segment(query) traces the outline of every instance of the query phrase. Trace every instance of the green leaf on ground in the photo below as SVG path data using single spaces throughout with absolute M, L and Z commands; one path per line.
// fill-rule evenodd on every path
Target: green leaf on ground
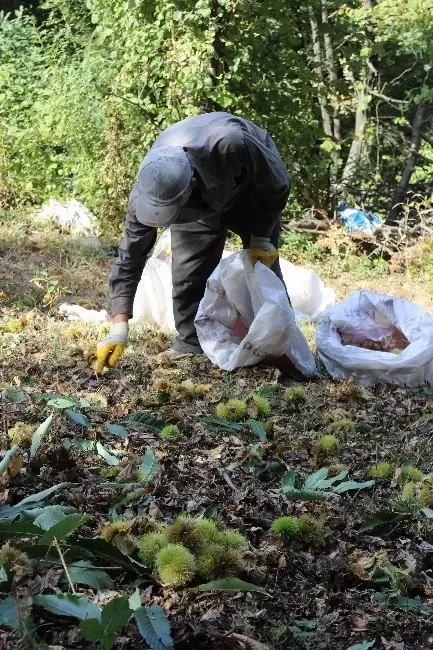
M 88 539 L 90 538 L 80 538 L 74 542 L 74 547 L 79 547 L 91 553 L 99 559 L 103 558 L 108 561 L 116 565 L 121 565 L 126 569 L 142 575 L 150 575 L 149 568 L 130 558 L 121 552 L 121 551 L 111 544 L 100 538 Z
M 333 492 L 340 494 L 344 493 L 348 491 L 358 490 L 365 489 L 371 487 L 375 484 L 375 480 L 372 480 L 360 483 L 354 481 L 348 481 L 341 483 L 337 486 L 333 488 Z
M 0 538 L 5 539 L 10 539 L 15 537 L 28 536 L 28 537 L 35 536 L 43 536 L 43 531 L 39 527 L 30 522 L 22 521 L 18 521 L 10 523 L 0 523 Z
M 26 397 L 24 392 L 21 390 L 12 388 L 8 388 L 3 391 L 3 394 L 6 400 L 12 403 L 17 404 L 24 402 Z
M 289 469 L 284 475 L 282 481 L 282 487 L 283 491 L 286 491 L 286 489 L 290 489 L 294 488 L 296 479 L 296 474 L 295 470 L 291 469 Z
M 428 605 L 418 598 L 409 598 L 404 596 L 394 595 L 390 595 L 386 593 L 379 592 L 374 594 L 374 598 L 379 602 L 385 602 L 392 607 L 406 611 L 408 611 L 425 615 L 433 615 L 433 606 Z
M 110 434 L 118 437 L 122 439 L 125 439 L 128 435 L 128 430 L 124 427 L 120 425 L 116 424 L 114 424 L 106 423 L 105 426 L 107 430 Z
M 96 448 L 98 455 L 99 455 L 111 466 L 117 466 L 119 463 L 119 459 L 115 456 L 109 453 L 107 449 L 99 442 L 96 443 Z
M 155 452 L 152 448 L 148 448 L 146 452 L 142 459 L 139 470 L 140 474 L 140 478 L 141 482 L 146 483 L 150 482 L 159 470 L 160 468 L 160 464 L 159 460 L 155 457 Z
M 0 602 L 0 625 L 14 630 L 20 630 L 20 625 L 19 618 L 17 610 L 17 604 L 15 598 L 11 595 L 10 595 Z
M 383 526 L 410 518 L 410 515 L 406 513 L 400 513 L 389 511 L 384 510 L 382 511 L 378 511 L 374 516 L 363 522 L 359 529 L 359 533 L 367 532 L 379 526 Z
M 41 513 L 36 516 L 34 520 L 35 525 L 46 531 L 57 523 L 65 518 L 67 514 L 71 514 L 74 510 L 74 508 L 67 506 L 54 505 L 52 506 L 47 506 L 43 508 Z
M 41 441 L 42 437 L 50 430 L 52 423 L 54 413 L 51 413 L 46 419 L 36 430 L 33 435 L 32 440 L 30 451 L 30 457 L 34 457 Z
M 51 595 L 36 595 L 33 599 L 34 604 L 39 606 L 54 614 L 62 616 L 69 616 L 83 621 L 89 618 L 100 620 L 101 614 L 99 607 L 88 598 L 84 596 L 78 596 L 66 593 L 58 593 Z
M 85 438 L 63 438 L 62 443 L 66 448 L 70 448 L 79 451 L 94 451 L 95 447 L 95 441 Z
M 347 477 L 347 471 L 339 473 L 337 476 L 327 479 L 329 471 L 327 467 L 317 470 L 306 478 L 301 489 L 295 488 L 296 474 L 293 470 L 289 470 L 283 478 L 282 485 L 282 490 L 287 498 L 292 500 L 309 501 L 323 501 L 339 495 L 351 490 L 358 490 L 372 486 L 376 482 L 373 480 L 362 483 L 354 481 L 345 481 L 336 486 L 333 484 Z
M 31 636 L 34 632 L 34 626 L 30 616 L 31 610 L 31 598 L 26 596 L 19 598 L 10 595 L 0 602 L 0 627 L 6 627 L 12 630 L 17 631 L 24 636 Z
M 253 419 L 249 419 L 246 423 L 250 428 L 252 432 L 261 442 L 265 442 L 267 439 L 267 437 L 264 425 L 262 422 Z
M 80 630 L 84 637 L 89 641 L 98 642 L 101 638 L 103 634 L 103 628 L 99 620 L 92 618 L 88 618 L 80 623 Z
M 53 408 L 57 410 L 61 410 L 68 409 L 77 405 L 77 401 L 69 397 L 61 396 L 56 396 L 47 400 L 47 406 Z
M 129 606 L 132 611 L 134 611 L 138 609 L 141 605 L 140 591 L 138 587 L 136 587 L 136 589 L 134 593 L 129 597 Z
M 83 584 L 96 589 L 111 589 L 113 586 L 113 581 L 106 571 L 99 569 L 93 565 L 89 560 L 80 560 L 68 566 L 68 572 L 73 583 Z
M 128 603 L 128 597 L 119 597 L 109 602 L 103 607 L 100 621 L 94 618 L 83 621 L 80 625 L 80 630 L 87 639 L 91 641 L 98 641 L 104 650 L 111 650 L 119 633 L 129 620 L 131 613 Z
M 153 650 L 171 650 L 174 646 L 170 631 L 170 624 L 163 609 L 158 605 L 154 604 L 149 607 L 141 607 L 136 610 L 134 614 L 139 631 L 149 647 Z
M 102 610 L 101 623 L 104 629 L 104 634 L 115 634 L 121 630 L 125 626 L 129 619 L 131 614 L 128 598 L 127 596 L 122 596 L 112 600 L 105 605 Z
M 87 417 L 82 413 L 79 411 L 74 410 L 67 408 L 64 412 L 70 419 L 81 426 L 86 427 L 84 428 L 89 428 L 91 427 L 91 423 Z
M 287 488 L 283 490 L 285 495 L 289 500 L 298 501 L 325 501 L 335 496 L 332 492 L 322 492 L 319 490 L 309 490 L 311 491 L 300 489 L 302 490 L 294 489 Z
M 190 589 L 192 591 L 242 591 L 263 593 L 267 595 L 267 592 L 263 589 L 253 584 L 246 582 L 235 577 L 229 577 L 199 585 Z
M 40 541 L 40 545 L 48 545 L 52 543 L 55 538 L 61 540 L 68 536 L 81 526 L 88 521 L 89 517 L 86 515 L 76 513 L 69 515 L 59 521 L 46 531 Z
M 308 476 L 303 485 L 303 490 L 313 490 L 318 489 L 322 481 L 327 478 L 328 474 L 328 469 L 326 468 L 322 468 Z
M 55 485 L 47 489 L 34 494 L 30 495 L 19 502 L 16 506 L 21 506 L 30 503 L 44 501 L 46 497 L 50 496 L 52 494 L 68 484 L 64 482 Z
M 156 417 L 153 413 L 146 411 L 137 411 L 132 413 L 125 417 L 124 422 L 131 424 L 137 427 L 141 427 L 153 433 L 160 433 L 167 423 L 163 422 Z
M 29 496 L 13 506 L 5 505 L 0 507 L 0 522 L 12 521 L 19 515 L 23 513 L 28 516 L 33 509 L 40 509 L 44 504 L 45 498 L 66 485 L 66 483 L 61 483 L 45 490 Z
M 237 423 L 228 421 L 221 418 L 210 416 L 204 416 L 200 420 L 214 428 L 224 431 L 233 432 L 238 432 L 244 430 L 244 425 Z
M 277 384 L 267 384 L 262 386 L 254 392 L 267 399 L 272 403 L 276 401 L 279 397 L 281 392 L 281 386 Z

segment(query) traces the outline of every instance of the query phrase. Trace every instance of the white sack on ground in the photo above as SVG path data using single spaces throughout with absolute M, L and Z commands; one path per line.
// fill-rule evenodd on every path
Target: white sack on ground
M 142 319 L 166 329 L 175 329 L 172 304 L 172 264 L 170 231 L 166 230 L 159 240 L 151 257 L 147 263 L 138 286 L 133 307 L 133 316 L 134 320 Z M 326 309 L 335 304 L 335 293 L 331 288 L 327 288 L 317 274 L 312 270 L 297 266 L 281 258 L 281 270 L 297 317 L 301 320 L 313 320 Z M 231 255 L 231 251 L 224 251 L 223 260 Z
M 366 291 L 357 291 L 346 300 L 329 309 L 317 325 L 316 336 L 319 355 L 329 373 L 333 378 L 341 380 L 354 376 L 358 383 L 367 386 L 382 382 L 405 386 L 416 386 L 425 383 L 433 384 L 433 319 L 425 309 L 404 299 Z
M 143 271 L 136 293 L 133 305 L 133 321 L 142 320 L 167 330 L 175 330 L 172 301 L 172 264 L 170 231 L 166 230 L 160 238 Z M 318 275 L 310 269 L 297 266 L 280 258 L 281 269 L 291 300 L 297 320 L 314 320 L 329 307 L 335 304 L 335 294 L 332 288 L 326 287 Z M 99 316 L 94 313 L 85 314 L 86 310 L 80 307 L 74 311 L 75 305 L 70 305 L 72 315 L 68 316 L 67 310 L 62 313 L 68 320 L 85 320 L 89 322 L 102 322 Z M 232 253 L 226 249 L 223 254 L 223 259 L 229 257 Z
M 80 202 L 74 199 L 69 200 L 65 203 L 61 203 L 53 198 L 46 202 L 35 216 L 37 220 L 50 222 L 59 227 L 67 228 L 71 234 L 78 235 L 99 235 L 99 230 L 96 223 L 96 217 Z
M 259 262 L 253 269 L 247 251 L 242 251 L 222 260 L 207 282 L 205 294 L 200 304 L 195 324 L 199 341 L 203 350 L 213 363 L 227 371 L 256 364 L 268 357 L 279 357 L 285 354 L 306 377 L 313 377 L 316 373 L 315 361 L 304 336 L 296 324 L 294 312 L 290 305 L 283 283 L 272 271 Z

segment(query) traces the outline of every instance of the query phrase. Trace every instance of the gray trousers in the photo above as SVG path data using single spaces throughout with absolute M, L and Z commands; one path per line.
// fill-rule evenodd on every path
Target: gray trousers
M 244 250 L 249 247 L 252 233 L 248 226 L 248 219 L 238 210 L 234 210 L 208 221 L 171 225 L 173 295 L 173 308 L 175 324 L 178 334 L 171 347 L 180 353 L 200 353 L 201 349 L 197 337 L 194 321 L 200 301 L 203 297 L 208 279 L 221 260 L 228 229 L 241 237 Z M 271 243 L 278 249 L 280 227 L 279 219 L 270 235 Z M 278 260 L 271 268 L 283 282 L 280 265 Z

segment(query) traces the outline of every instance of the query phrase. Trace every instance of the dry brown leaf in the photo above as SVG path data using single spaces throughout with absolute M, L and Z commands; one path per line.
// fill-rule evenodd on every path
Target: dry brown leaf
M 246 648 L 249 650 L 269 650 L 269 646 L 267 646 L 257 640 L 251 639 L 243 635 L 234 633 L 232 637 L 240 641 L 245 644 Z
M 287 565 L 287 561 L 285 555 L 281 555 L 278 562 L 278 568 L 281 569 L 285 569 Z
M 369 581 L 370 577 L 367 570 L 372 568 L 376 561 L 376 556 L 362 556 L 352 555 L 349 559 L 349 567 L 352 572 L 360 579 L 364 581 Z
M 9 494 L 9 489 L 5 489 L 0 492 L 0 505 L 3 505 L 7 503 L 8 502 Z
M 210 450 L 202 450 L 202 453 L 206 454 L 208 457 L 214 460 L 217 460 L 221 458 L 223 449 L 224 449 L 224 445 L 220 445 Z
M 22 458 L 21 454 L 19 454 L 13 458 L 1 478 L 2 482 L 6 483 L 13 478 L 19 473 L 22 468 Z
M 360 632 L 365 631 L 368 629 L 368 621 L 364 618 L 357 616 L 352 618 L 352 631 L 356 632 Z
M 90 401 L 91 402 L 93 402 L 97 404 L 101 407 L 106 408 L 108 404 L 106 396 L 99 392 L 89 392 L 84 394 L 84 397 Z

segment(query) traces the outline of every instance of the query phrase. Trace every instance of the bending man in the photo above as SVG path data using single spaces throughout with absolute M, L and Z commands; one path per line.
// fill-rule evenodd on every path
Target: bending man
M 190 118 L 175 124 L 162 132 L 142 162 L 130 196 L 124 236 L 110 274 L 112 321 L 110 333 L 98 346 L 98 373 L 106 366 L 115 366 L 128 341 L 128 321 L 132 316 L 134 296 L 148 256 L 155 244 L 158 228 L 170 227 L 172 247 L 173 308 L 177 334 L 171 348 L 178 353 L 201 353 L 194 322 L 199 304 L 204 294 L 207 280 L 221 259 L 228 230 L 240 235 L 244 249 L 250 249 L 251 262 L 262 261 L 282 279 L 277 250 L 280 228 L 280 216 L 288 200 L 290 183 L 289 175 L 273 141 L 267 133 L 249 121 L 224 112 L 215 112 Z

